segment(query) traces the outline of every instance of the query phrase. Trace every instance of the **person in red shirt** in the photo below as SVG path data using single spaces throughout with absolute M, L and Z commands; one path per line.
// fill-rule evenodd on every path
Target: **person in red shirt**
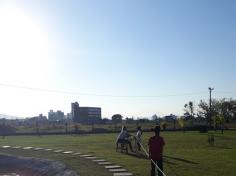
M 157 165 L 161 170 L 162 172 L 163 170 L 163 161 L 162 156 L 163 152 L 163 148 L 165 144 L 164 140 L 160 135 L 160 126 L 156 126 L 154 130 L 155 134 L 155 136 L 153 136 L 150 138 L 148 143 L 149 147 L 149 155 L 150 159 L 152 159 Z M 155 176 L 155 166 L 153 162 L 151 162 L 151 176 Z M 163 176 L 163 175 L 158 169 L 158 176 Z

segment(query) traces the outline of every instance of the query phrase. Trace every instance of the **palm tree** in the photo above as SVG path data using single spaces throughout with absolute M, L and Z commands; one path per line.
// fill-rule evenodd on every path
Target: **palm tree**
M 194 105 L 192 101 L 189 101 L 187 105 L 186 103 L 184 106 L 185 109 L 184 109 L 186 113 L 187 115 L 188 113 L 189 118 L 194 118 L 195 113 L 194 112 Z

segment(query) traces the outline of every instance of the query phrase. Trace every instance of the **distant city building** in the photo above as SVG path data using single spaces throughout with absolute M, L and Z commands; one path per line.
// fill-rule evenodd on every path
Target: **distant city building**
M 97 107 L 79 107 L 79 106 L 78 102 L 76 102 L 71 104 L 71 115 L 74 122 L 85 124 L 96 124 L 101 122 L 101 108 Z
M 76 103 L 71 103 L 71 116 L 74 122 L 78 122 L 79 123 L 80 122 L 79 115 L 79 106 L 78 102 L 74 102 Z
M 59 110 L 55 112 L 52 110 L 51 109 L 48 113 L 48 120 L 51 121 L 61 121 L 65 119 L 65 117 L 64 112 L 63 112 Z
M 79 110 L 79 114 L 81 121 L 81 123 L 92 124 L 96 124 L 100 122 L 101 118 L 101 108 L 93 107 L 80 107 Z
M 67 113 L 66 117 L 67 121 L 68 119 L 72 119 L 72 114 L 71 113 Z

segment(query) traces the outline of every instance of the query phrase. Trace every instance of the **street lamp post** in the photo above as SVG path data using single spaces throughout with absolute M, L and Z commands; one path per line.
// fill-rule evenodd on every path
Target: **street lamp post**
M 208 88 L 209 90 L 210 95 L 209 102 L 209 125 L 211 128 L 212 116 L 212 95 L 211 97 L 212 91 L 215 89 L 210 87 Z

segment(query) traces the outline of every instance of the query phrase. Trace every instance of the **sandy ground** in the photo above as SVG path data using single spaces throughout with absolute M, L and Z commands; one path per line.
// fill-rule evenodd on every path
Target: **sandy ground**
M 15 173 L 20 175 L 21 176 L 80 176 L 75 172 L 73 171 L 68 169 L 65 165 L 59 162 L 55 161 L 40 159 L 25 157 L 20 157 L 10 156 L 0 155 L 0 176 L 6 174 L 13 175 L 8 173 Z

